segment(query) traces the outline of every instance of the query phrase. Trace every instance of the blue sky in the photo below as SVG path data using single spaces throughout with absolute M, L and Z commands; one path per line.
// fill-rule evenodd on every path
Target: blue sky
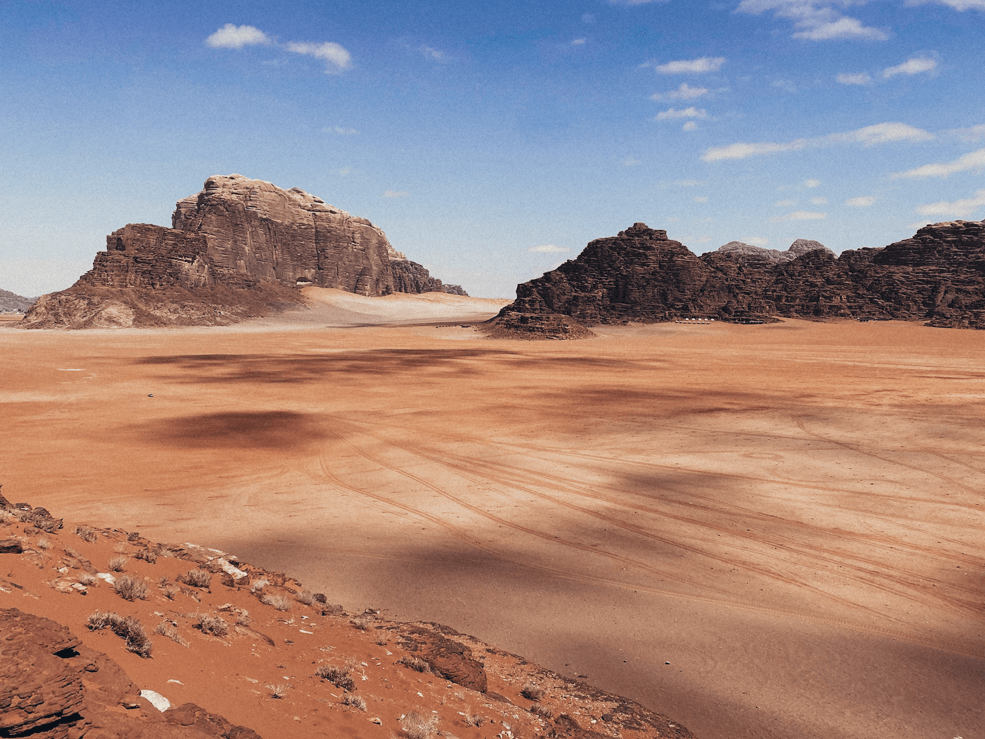
M 383 228 L 395 248 L 476 296 L 513 297 L 515 286 L 577 255 L 587 242 L 644 221 L 701 254 L 734 239 L 783 250 L 796 238 L 815 238 L 835 250 L 884 245 L 909 236 L 924 222 L 985 219 L 985 0 L 870 1 L 728 0 L 717 2 L 619 0 L 421 2 L 269 0 L 144 2 L 0 0 L 0 288 L 29 296 L 64 288 L 90 267 L 107 234 L 131 221 L 168 225 L 175 201 L 199 191 L 208 175 L 235 173 L 310 192 Z

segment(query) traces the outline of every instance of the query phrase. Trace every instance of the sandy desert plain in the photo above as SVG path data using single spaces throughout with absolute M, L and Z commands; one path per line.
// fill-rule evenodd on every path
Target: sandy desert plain
M 635 699 L 680 721 L 701 739 L 983 738 L 985 729 L 985 334 L 895 322 L 786 322 L 760 326 L 666 324 L 599 328 L 597 339 L 567 342 L 489 341 L 468 324 L 491 316 L 504 302 L 432 294 L 371 299 L 308 288 L 314 309 L 227 328 L 65 331 L 0 330 L 1 481 L 6 497 L 44 506 L 67 520 L 136 531 L 155 541 L 190 541 L 232 551 L 243 560 L 289 573 L 353 612 L 376 606 L 390 618 L 438 621 L 556 670 Z

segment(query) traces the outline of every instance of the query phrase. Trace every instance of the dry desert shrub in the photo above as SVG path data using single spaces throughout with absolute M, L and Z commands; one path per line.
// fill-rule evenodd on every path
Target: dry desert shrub
M 544 719 L 549 720 L 553 719 L 553 712 L 551 708 L 540 703 L 535 703 L 529 708 L 530 712 Z
M 77 526 L 74 531 L 82 540 L 88 543 L 94 543 L 97 539 L 97 535 L 94 529 L 87 526 Z
M 198 623 L 197 626 L 203 633 L 210 634 L 220 638 L 226 636 L 228 632 L 228 625 L 221 617 L 204 614 L 197 614 Z
M 364 699 L 356 695 L 347 693 L 342 699 L 342 703 L 361 711 L 367 711 L 367 705 Z
M 127 535 L 127 541 L 132 542 L 137 541 L 140 537 L 139 532 L 129 532 Z
M 48 550 L 52 548 L 52 544 L 49 539 L 45 537 L 41 537 L 37 542 L 37 547 L 42 550 Z
M 276 699 L 283 699 L 291 685 L 282 683 L 276 684 L 269 684 L 265 686 L 270 693 L 270 697 Z
M 472 711 L 471 707 L 465 711 L 464 720 L 467 726 L 480 727 L 484 720 L 484 717 Z
M 327 665 L 322 665 L 316 669 L 316 676 L 331 683 L 340 689 L 350 691 L 355 689 L 355 683 L 351 676 L 352 670 L 351 666 Z
M 430 672 L 430 667 L 427 662 L 411 655 L 407 655 L 398 660 L 398 663 L 410 668 L 418 672 L 425 673 Z
M 531 683 L 527 683 L 523 687 L 521 691 L 522 696 L 530 700 L 537 702 L 541 700 L 545 695 L 545 691 L 541 688 Z
M 237 614 L 236 623 L 241 626 L 249 626 L 251 621 L 249 612 L 245 609 L 240 609 Z
M 139 549 L 134 554 L 134 558 L 146 561 L 150 564 L 154 564 L 157 562 L 158 556 L 156 552 L 148 549 Z
M 108 567 L 112 572 L 123 572 L 129 560 L 129 557 L 124 555 L 120 555 L 109 560 Z
M 181 637 L 175 624 L 170 621 L 164 620 L 159 623 L 155 629 L 155 633 L 163 635 L 182 646 L 188 647 L 189 643 Z
M 269 580 L 263 579 L 259 579 L 253 581 L 250 586 L 251 592 L 256 593 L 262 590 L 266 585 L 270 584 Z
M 91 631 L 100 630 L 108 627 L 116 634 L 126 640 L 126 649 L 144 658 L 150 658 L 153 646 L 139 620 L 133 616 L 122 617 L 115 613 L 101 612 L 95 612 L 88 617 L 86 625 Z
M 306 590 L 302 590 L 298 592 L 296 597 L 297 601 L 305 605 L 312 606 L 316 601 L 314 594 Z
M 148 592 L 148 587 L 145 581 L 138 577 L 129 575 L 122 575 L 115 580 L 114 587 L 117 593 L 123 598 L 128 601 L 143 600 L 147 598 Z
M 370 629 L 372 622 L 369 618 L 360 617 L 351 620 L 350 622 L 353 627 L 359 630 L 366 631 Z
M 408 739 L 430 739 L 435 736 L 439 719 L 436 714 L 432 714 L 427 716 L 412 710 L 401 721 L 401 727 L 407 735 Z
M 6 510 L 0 508 L 0 524 L 7 524 L 16 517 L 13 514 Z
M 89 573 L 83 573 L 77 578 L 79 583 L 86 586 L 94 586 L 97 582 L 97 578 Z
M 212 576 L 209 572 L 199 569 L 193 569 L 188 571 L 185 575 L 180 578 L 188 585 L 194 587 L 205 589 L 210 588 Z
M 264 604 L 269 605 L 277 609 L 277 610 L 285 612 L 291 610 L 292 604 L 291 600 L 282 595 L 267 594 L 263 596 L 262 601 Z
M 163 595 L 169 600 L 174 600 L 174 599 L 180 591 L 180 589 L 177 585 L 169 583 L 165 583 L 160 586 Z

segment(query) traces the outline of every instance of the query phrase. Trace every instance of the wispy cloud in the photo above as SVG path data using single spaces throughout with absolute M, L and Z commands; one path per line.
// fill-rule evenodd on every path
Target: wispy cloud
M 811 204 L 818 205 L 824 205 L 828 203 L 827 198 L 823 197 L 815 197 L 810 200 Z
M 706 110 L 692 106 L 681 109 L 670 108 L 657 114 L 654 119 L 658 121 L 686 119 L 707 119 L 708 117 Z
M 255 45 L 273 45 L 272 40 L 262 31 L 252 26 L 247 25 L 237 26 L 231 23 L 227 23 L 206 39 L 206 44 L 213 48 L 219 48 L 240 49 L 246 46 Z
M 753 236 L 743 238 L 742 242 L 751 245 L 765 247 L 770 243 L 768 239 L 763 237 Z
M 845 85 L 856 85 L 863 86 L 871 84 L 872 80 L 871 76 L 867 73 L 860 73 L 850 74 L 845 73 L 837 75 L 836 80 L 839 83 Z
M 575 46 L 579 46 L 587 44 L 587 38 L 581 37 L 583 38 L 579 38 L 573 39 L 570 43 L 570 45 Z
M 916 5 L 932 3 L 944 5 L 961 12 L 972 9 L 985 11 L 985 0 L 909 0 L 907 5 Z
M 802 183 L 804 188 L 812 189 L 817 187 L 821 185 L 821 181 L 816 179 L 807 179 Z
M 314 57 L 325 62 L 327 66 L 326 73 L 332 74 L 341 72 L 351 67 L 351 54 L 342 46 L 334 42 L 311 43 L 307 42 L 289 42 L 279 46 L 289 52 Z M 205 44 L 213 48 L 240 49 L 252 45 L 278 46 L 272 39 L 259 29 L 249 25 L 238 26 L 228 23 L 207 38 Z
M 528 249 L 528 252 L 537 253 L 560 253 L 569 251 L 569 248 L 551 244 L 545 244 L 532 247 Z
M 409 196 L 411 194 L 407 191 L 399 191 L 387 190 L 383 193 L 383 197 L 388 198 L 404 198 Z
M 775 202 L 775 207 L 791 207 L 795 205 L 795 201 L 791 199 L 786 199 Z
M 887 40 L 890 34 L 883 30 L 865 26 L 858 19 L 841 14 L 834 6 L 853 4 L 849 0 L 743 0 L 735 12 L 758 15 L 771 10 L 776 16 L 792 21 L 795 31 L 792 38 L 817 41 L 844 39 L 863 40 Z
M 695 121 L 691 120 L 686 122 L 682 127 L 682 130 L 687 132 L 697 130 L 698 126 Z
M 935 203 L 919 206 L 916 210 L 922 215 L 928 216 L 933 215 L 957 217 L 958 218 L 969 216 L 980 209 L 985 208 L 985 189 L 979 189 L 973 197 L 952 202 L 942 201 Z
M 311 56 L 327 63 L 326 73 L 337 73 L 349 68 L 351 64 L 351 55 L 345 48 L 334 42 L 313 43 L 307 42 L 289 42 L 284 47 L 287 51 L 298 54 Z
M 692 199 L 696 203 L 707 203 L 710 199 L 706 196 L 696 196 Z
M 798 139 L 790 142 L 774 143 L 737 143 L 722 147 L 712 147 L 705 151 L 701 158 L 707 162 L 729 159 L 743 159 L 755 156 L 817 148 L 834 145 L 859 144 L 867 147 L 889 143 L 926 141 L 934 138 L 933 133 L 898 122 L 888 122 L 865 127 L 853 131 L 806 139 Z
M 726 57 L 702 57 L 691 60 L 681 60 L 673 61 L 662 64 L 656 64 L 653 62 L 647 62 L 642 66 L 652 66 L 659 74 L 699 74 L 704 73 L 717 72 L 726 61 Z
M 801 210 L 780 216 L 774 216 L 769 219 L 770 223 L 775 223 L 795 221 L 820 220 L 826 218 L 827 213 L 805 211 Z
M 643 162 L 635 158 L 631 157 L 627 157 L 622 160 L 622 165 L 628 167 L 637 166 Z
M 323 132 L 330 133 L 334 133 L 338 135 L 354 135 L 358 133 L 357 129 L 351 128 L 347 128 L 335 126 L 336 127 L 330 127 L 322 128 Z
M 937 68 L 938 64 L 936 60 L 926 57 L 914 57 L 901 64 L 884 69 L 882 73 L 883 79 L 888 79 L 901 74 L 912 76 L 918 74 L 932 72 Z
M 691 100 L 699 98 L 706 95 L 710 92 L 709 88 L 699 87 L 691 87 L 685 82 L 680 85 L 676 90 L 664 93 L 655 93 L 650 98 L 656 101 L 665 100 Z
M 849 207 L 863 208 L 872 206 L 875 202 L 876 198 L 872 196 L 861 196 L 853 198 L 845 200 L 845 205 Z
M 691 179 L 686 179 L 682 180 L 675 181 L 674 185 L 675 184 L 682 187 L 689 187 L 702 186 L 707 184 L 707 182 L 699 180 Z
M 903 172 L 891 174 L 891 179 L 910 178 L 920 178 L 937 177 L 944 178 L 960 172 L 985 168 L 985 148 L 966 154 L 951 162 L 929 164 Z
M 439 50 L 429 46 L 426 45 L 419 47 L 419 51 L 428 59 L 441 62 L 446 60 L 446 56 L 445 52 Z
M 947 132 L 948 134 L 966 142 L 975 142 L 985 140 L 985 123 L 970 127 L 953 129 Z

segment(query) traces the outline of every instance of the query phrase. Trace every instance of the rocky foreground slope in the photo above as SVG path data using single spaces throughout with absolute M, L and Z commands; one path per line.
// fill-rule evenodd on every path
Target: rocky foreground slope
M 437 624 L 392 622 L 371 611 L 353 617 L 290 577 L 244 563 L 229 554 L 192 545 L 157 545 L 133 532 L 67 525 L 44 509 L 0 498 L 0 736 L 40 739 L 202 739 L 218 737 L 229 739 L 350 737 L 354 739 L 483 739 L 692 737 L 684 727 L 637 704 L 564 677 Z
M 733 242 L 699 257 L 678 241 L 668 239 L 666 232 L 638 223 L 614 237 L 593 240 L 575 260 L 569 260 L 553 271 L 517 287 L 517 299 L 493 319 L 493 333 L 567 338 L 575 332 L 572 322 L 585 326 L 630 322 L 662 322 L 694 317 L 730 321 L 771 321 L 777 317 L 923 320 L 934 326 L 985 328 L 985 222 L 956 221 L 923 226 L 914 237 L 877 249 L 847 250 L 838 256 L 815 241 L 797 240 L 786 253 Z
M 382 230 L 363 218 L 354 217 L 297 188 L 285 191 L 269 183 L 235 175 L 209 177 L 202 191 L 177 203 L 170 228 L 145 224 L 130 224 L 107 236 L 107 249 L 97 254 L 92 269 L 68 290 L 43 296 L 24 318 L 28 328 L 185 325 L 220 325 L 274 311 L 302 302 L 297 286 L 310 285 L 341 289 L 371 297 L 396 293 L 445 292 L 464 295 L 462 288 L 445 284 L 392 248 Z

